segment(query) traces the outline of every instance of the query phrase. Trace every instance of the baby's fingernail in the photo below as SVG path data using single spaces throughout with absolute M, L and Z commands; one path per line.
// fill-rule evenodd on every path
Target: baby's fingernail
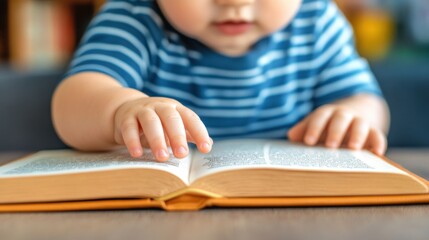
M 210 144 L 206 142 L 205 142 L 200 145 L 200 146 L 202 150 L 209 151 L 211 150 L 211 144 Z
M 337 148 L 338 147 L 337 143 L 333 141 L 329 141 L 328 143 L 327 141 L 327 145 L 326 143 L 327 147 L 333 148 Z
M 169 157 L 169 155 L 167 151 L 163 149 L 161 150 L 159 150 L 157 154 L 157 159 L 165 159 Z
M 360 148 L 359 144 L 355 142 L 351 142 L 350 144 L 349 142 L 349 147 L 353 149 L 360 149 Z
M 308 144 L 312 145 L 316 143 L 316 138 L 312 136 L 308 136 L 305 138 L 305 142 Z
M 140 157 L 142 154 L 143 153 L 142 150 L 137 148 L 138 149 L 133 149 L 131 152 L 131 156 L 134 157 Z
M 375 149 L 375 153 L 378 155 L 382 156 L 383 154 L 383 153 L 382 149 L 378 148 L 379 149 Z
M 175 152 L 177 153 L 175 154 L 181 155 L 185 155 L 187 152 L 186 148 L 182 146 L 181 146 L 177 148 Z

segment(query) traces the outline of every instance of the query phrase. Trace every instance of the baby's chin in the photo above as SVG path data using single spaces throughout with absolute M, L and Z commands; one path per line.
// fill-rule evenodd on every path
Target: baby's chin
M 218 41 L 213 41 L 214 37 L 208 41 L 198 40 L 210 48 L 219 53 L 228 56 L 232 57 L 236 57 L 244 55 L 249 52 L 252 47 L 263 37 L 245 36 L 239 38 L 238 37 L 234 38 L 219 38 Z
M 238 48 L 236 47 L 225 47 L 219 48 L 211 47 L 212 49 L 221 54 L 230 57 L 238 57 L 244 55 L 249 52 L 249 51 L 251 47 L 249 47 L 251 46 L 243 48 L 245 47 Z

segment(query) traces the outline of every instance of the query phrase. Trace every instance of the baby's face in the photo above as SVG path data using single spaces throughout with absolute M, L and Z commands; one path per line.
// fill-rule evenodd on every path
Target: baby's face
M 231 56 L 237 56 L 242 55 L 247 52 L 252 45 L 262 38 L 286 26 L 294 16 L 298 10 L 302 0 L 157 0 L 164 14 L 170 23 L 180 32 L 203 43 L 209 47 L 221 53 Z

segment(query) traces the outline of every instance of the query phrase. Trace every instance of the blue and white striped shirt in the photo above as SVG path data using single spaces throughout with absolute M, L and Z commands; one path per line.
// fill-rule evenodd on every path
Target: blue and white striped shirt
M 370 93 L 381 95 L 379 88 L 366 62 L 358 56 L 354 48 L 352 30 L 334 3 L 328 0 L 305 0 L 293 21 L 283 29 L 258 41 L 246 55 L 238 57 L 228 57 L 215 52 L 196 40 L 188 38 L 175 30 L 166 20 L 154 0 L 112 0 L 107 3 L 92 21 L 72 62 L 68 76 L 81 72 L 100 72 L 111 76 L 126 87 L 138 89 L 150 96 L 161 96 L 175 99 L 196 112 L 201 118 L 213 139 L 236 137 L 286 138 L 286 131 L 316 108 L 324 104 L 359 93 Z

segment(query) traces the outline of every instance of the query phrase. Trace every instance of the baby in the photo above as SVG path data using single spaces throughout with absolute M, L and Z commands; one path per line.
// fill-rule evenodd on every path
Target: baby
M 331 148 L 344 147 L 355 149 L 366 148 L 382 156 L 387 147 L 385 134 L 389 123 L 389 112 L 378 86 L 366 62 L 357 55 L 353 45 L 353 35 L 350 27 L 334 3 L 327 0 L 109 0 L 89 26 L 66 77 L 56 90 L 52 104 L 54 127 L 65 143 L 80 150 L 109 150 L 125 145 L 132 157 L 143 155 L 143 147 L 149 147 L 158 161 L 169 159 L 169 145 L 175 157 L 182 158 L 189 154 L 188 142 L 195 143 L 200 152 L 209 153 L 214 139 L 246 137 L 261 138 L 283 138 L 310 145 L 321 144 Z

